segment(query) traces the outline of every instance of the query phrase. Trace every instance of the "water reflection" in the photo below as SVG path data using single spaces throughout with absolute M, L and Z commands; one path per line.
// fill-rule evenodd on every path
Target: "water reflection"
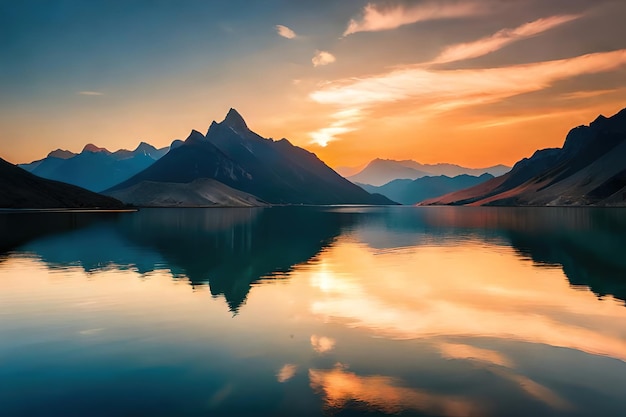
M 372 252 L 357 242 L 342 241 L 325 253 L 324 262 L 310 272 L 309 277 L 312 286 L 318 288 L 323 295 L 312 304 L 312 312 L 323 318 L 340 319 L 349 326 L 369 329 L 387 337 L 407 339 L 441 336 L 476 336 L 520 340 L 572 348 L 589 353 L 606 355 L 626 361 L 626 341 L 623 337 L 621 325 L 611 325 L 606 322 L 626 319 L 626 309 L 616 303 L 598 303 L 591 293 L 571 291 L 557 269 L 539 271 L 529 262 L 519 262 L 510 249 L 466 243 L 461 247 L 424 247 L 419 250 L 394 252 Z M 326 265 L 341 265 L 346 268 L 340 274 Z
M 143 210 L 139 213 L 100 216 L 72 213 L 3 216 L 3 225 L 12 227 L 0 238 L 5 254 L 10 251 L 35 254 L 53 270 L 79 266 L 89 273 L 110 269 L 135 270 L 143 274 L 164 269 L 170 271 L 173 277 L 187 279 L 193 286 L 209 284 L 212 295 L 224 295 L 231 311 L 236 312 L 247 296 L 253 282 L 272 274 L 275 278 L 287 273 L 293 265 L 307 261 L 336 238 L 343 227 L 350 223 L 350 216 L 338 216 L 322 210 L 310 209 L 289 210 L 284 208 L 273 209 Z
M 51 268 L 81 267 L 90 272 L 106 269 L 132 269 L 144 274 L 161 269 L 168 269 L 174 277 L 188 278 L 192 285 L 210 284 L 212 294 L 225 296 L 231 309 L 235 312 L 245 299 L 252 283 L 263 277 L 284 275 L 294 265 L 311 259 L 343 232 L 350 231 L 361 241 L 376 249 L 395 249 L 431 245 L 458 245 L 473 241 L 512 247 L 523 257 L 532 259 L 539 265 L 562 267 L 572 285 L 590 287 L 598 296 L 611 295 L 626 301 L 626 236 L 626 218 L 621 210 L 565 208 L 396 208 L 300 208 L 183 210 L 144 210 L 136 214 L 39 213 L 0 215 L 0 262 L 10 252 L 30 253 L 40 257 Z
M 10 415 L 92 416 L 121 415 L 372 415 L 391 414 L 429 416 L 575 416 L 618 415 L 626 408 L 626 315 L 624 285 L 626 274 L 626 219 L 620 210 L 577 209 L 288 207 L 264 209 L 152 210 L 120 215 L 53 214 L 0 216 L 0 406 Z
M 360 376 L 350 371 L 340 364 L 329 370 L 309 369 L 310 387 L 323 395 L 325 400 L 325 406 L 331 410 L 340 410 L 352 404 L 356 405 L 361 404 L 366 412 L 378 411 L 388 414 L 396 414 L 407 410 L 420 412 L 426 415 L 456 417 L 470 417 L 484 415 L 485 411 L 479 404 L 467 399 L 431 393 L 408 387 L 402 386 L 400 382 L 391 377 L 379 375 Z
M 394 249 L 430 245 L 446 245 L 459 246 L 466 242 L 475 242 L 513 247 L 524 258 L 530 258 L 539 265 L 562 267 L 571 284 L 590 287 L 599 296 L 610 295 L 626 300 L 626 242 L 626 215 L 623 209 L 573 208 L 501 208 L 469 207 L 460 209 L 455 207 L 436 207 L 420 209 L 400 207 L 392 210 L 374 209 L 362 215 L 361 227 L 357 229 L 358 239 L 377 249 Z

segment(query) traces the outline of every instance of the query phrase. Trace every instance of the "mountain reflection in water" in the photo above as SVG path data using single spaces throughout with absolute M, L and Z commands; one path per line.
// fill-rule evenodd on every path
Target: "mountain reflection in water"
M 89 272 L 112 268 L 133 269 L 143 274 L 166 268 L 177 278 L 186 277 L 192 285 L 209 284 L 213 295 L 223 295 L 234 312 L 245 300 L 251 284 L 264 277 L 282 275 L 294 265 L 311 259 L 345 230 L 356 228 L 357 236 L 373 248 L 399 248 L 449 242 L 455 244 L 472 239 L 512 247 L 523 257 L 530 258 L 538 265 L 562 267 L 572 285 L 590 287 L 598 296 L 611 295 L 626 301 L 626 217 L 620 209 L 554 208 L 457 208 L 451 207 L 417 208 L 398 207 L 394 208 L 277 208 L 269 209 L 145 209 L 136 214 L 94 213 L 37 213 L 0 215 L 0 225 L 4 231 L 0 239 L 0 260 L 10 251 L 32 252 L 52 268 L 81 267 Z
M 621 210 L 574 208 L 338 207 L 276 207 L 260 209 L 148 209 L 129 214 L 43 213 L 0 215 L 0 358 L 6 358 L 1 369 L 0 405 L 11 415 L 92 416 L 121 415 L 407 415 L 461 417 L 488 416 L 616 416 L 626 408 L 623 387 L 626 383 L 626 218 Z
M 35 254 L 52 269 L 80 266 L 89 273 L 105 269 L 133 269 L 143 274 L 162 269 L 169 270 L 174 278 L 186 278 L 193 286 L 208 284 L 213 295 L 224 295 L 231 310 L 235 312 L 245 300 L 252 283 L 266 276 L 284 274 L 294 265 L 309 260 L 338 236 L 342 228 L 350 222 L 349 216 L 338 216 L 324 210 L 308 209 L 291 210 L 282 208 L 268 209 L 146 209 L 134 214 L 108 214 L 101 220 L 87 213 L 62 213 L 13 215 L 4 219 L 4 226 L 16 228 L 3 235 L 18 241 L 10 249 Z M 28 242 L 38 231 L 45 236 Z M 2 247 L 7 247 L 11 243 L 5 242 Z M 19 234 L 26 237 L 16 239 Z

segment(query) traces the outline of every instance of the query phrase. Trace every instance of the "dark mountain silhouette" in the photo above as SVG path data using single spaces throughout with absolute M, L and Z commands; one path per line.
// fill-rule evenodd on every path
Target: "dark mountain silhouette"
M 170 148 L 158 149 L 142 141 L 134 151 L 123 149 L 113 152 L 88 143 L 79 154 L 74 154 L 68 151 L 58 150 L 52 152 L 44 159 L 19 166 L 38 176 L 76 185 L 97 192 L 102 191 L 126 179 L 148 167 L 165 154 Z
M 268 204 L 249 194 L 232 188 L 218 181 L 208 178 L 200 178 L 188 183 L 174 183 L 143 181 L 127 188 L 120 190 L 108 192 L 108 195 L 131 205 L 141 207 L 207 207 L 211 206 L 234 207 L 264 206 Z
M 106 193 L 122 191 L 145 181 L 168 183 L 189 183 L 200 178 L 210 178 L 240 190 L 251 187 L 252 177 L 245 169 L 226 155 L 212 143 L 207 140 L 200 132 L 193 130 L 184 143 L 173 149 L 156 163 L 127 180 L 106 191 Z
M 224 296 L 231 311 L 236 312 L 245 301 L 253 284 L 262 279 L 280 279 L 295 265 L 308 261 L 334 241 L 343 228 L 352 225 L 352 217 L 316 207 L 274 207 L 270 208 L 215 209 L 207 210 L 145 209 L 137 213 L 124 214 L 106 213 L 96 222 L 93 216 L 85 217 L 78 213 L 42 213 L 38 222 L 22 221 L 6 235 L 0 235 L 0 251 L 35 254 L 51 268 L 81 267 L 88 272 L 110 269 L 133 269 L 145 275 L 155 270 L 167 270 L 176 279 L 188 279 L 192 286 L 208 285 L 212 294 Z M 0 226 L 7 216 L 0 215 Z
M 266 139 L 251 131 L 239 113 L 232 108 L 221 123 L 212 122 L 206 136 L 196 131 L 192 132 L 183 144 L 173 149 L 156 163 L 138 174 L 107 191 L 112 192 L 124 189 L 143 181 L 178 183 L 188 183 L 199 178 L 211 178 L 233 188 L 253 195 L 267 202 L 277 204 L 394 204 L 386 198 L 370 194 L 343 178 L 317 158 L 314 154 L 292 144 L 286 139 L 277 140 Z
M 355 183 L 382 186 L 396 179 L 409 179 L 413 180 L 427 176 L 445 176 L 452 177 L 463 175 L 479 176 L 483 174 L 487 173 L 495 177 L 502 175 L 509 171 L 512 168 L 502 165 L 498 165 L 485 168 L 468 168 L 453 164 L 442 163 L 438 164 L 422 164 L 412 160 L 402 160 L 402 161 L 382 159 L 373 159 L 366 167 L 356 174 L 348 177 L 349 180 Z
M 583 205 L 622 206 L 626 205 L 626 108 L 610 118 L 600 116 L 588 126 L 579 126 L 569 132 L 562 148 L 538 150 L 532 157 L 518 161 L 509 173 L 474 187 L 423 202 L 426 204 L 481 205 Z
M 178 148 L 178 147 L 183 145 L 184 143 L 184 141 L 179 139 L 177 139 L 173 141 L 170 146 L 170 149 L 173 149 Z
M 379 193 L 400 204 L 411 205 L 418 203 L 426 199 L 432 198 L 479 184 L 495 177 L 489 174 L 484 174 L 480 176 L 472 176 L 464 174 L 453 177 L 443 176 L 428 176 L 419 178 L 415 180 L 405 179 L 397 179 L 378 187 L 366 184 L 358 184 L 367 191 L 371 193 Z
M 0 158 L 0 207 L 7 208 L 123 208 L 123 204 L 119 201 L 109 197 L 103 196 L 75 186 L 41 178 L 5 161 Z

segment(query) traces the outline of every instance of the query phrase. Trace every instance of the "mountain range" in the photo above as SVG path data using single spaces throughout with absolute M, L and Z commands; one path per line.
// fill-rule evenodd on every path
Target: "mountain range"
M 42 178 L 28 172 L 0 158 L 0 208 L 90 208 L 121 209 L 125 206 L 118 200 L 83 189 L 76 186 Z
M 274 204 L 395 204 L 384 196 L 371 194 L 342 177 L 325 164 L 314 154 L 292 144 L 286 139 L 276 140 L 263 138 L 249 129 L 242 116 L 235 109 L 231 109 L 221 123 L 212 122 L 206 135 L 194 130 L 185 141 L 176 143 L 166 155 L 144 170 L 104 192 L 108 195 L 117 195 L 124 200 L 125 195 L 140 193 L 149 199 L 155 183 L 191 183 L 202 178 L 210 178 L 228 187 L 251 195 L 262 201 Z M 207 184 L 203 182 L 204 192 L 209 192 Z
M 59 181 L 79 186 L 92 191 L 99 192 L 109 188 L 127 179 L 151 165 L 168 152 L 169 147 L 158 149 L 148 143 L 142 142 L 133 151 L 122 149 L 113 152 L 88 143 L 79 154 L 64 150 L 58 149 L 49 153 L 46 158 L 18 166 L 40 177 Z
M 120 150 L 113 152 L 88 143 L 79 154 L 57 148 L 45 158 L 22 166 L 36 177 L 5 161 L 1 163 L 0 182 L 3 190 L 0 207 L 122 207 L 121 203 L 60 182 L 43 180 L 49 178 L 100 191 L 128 203 L 144 206 L 252 206 L 272 204 L 392 204 L 396 201 L 406 204 L 493 205 L 620 205 L 626 205 L 626 108 L 608 119 L 601 115 L 588 125 L 578 126 L 569 132 L 562 147 L 540 150 L 516 163 L 511 170 L 491 179 L 509 168 L 501 165 L 482 169 L 470 169 L 450 164 L 425 165 L 412 161 L 373 160 L 359 173 L 350 179 L 363 178 L 362 188 L 339 175 L 310 152 L 293 145 L 286 139 L 266 139 L 253 132 L 236 110 L 231 109 L 221 123 L 212 122 L 206 134 L 193 130 L 185 141 L 175 140 L 170 147 L 159 149 L 142 142 L 134 151 Z M 466 173 L 490 171 L 477 177 Z M 389 178 L 393 180 L 380 186 L 373 185 Z M 394 177 L 421 176 L 414 180 Z
M 414 180 L 408 179 L 396 179 L 382 186 L 375 186 L 367 184 L 357 184 L 370 193 L 379 193 L 398 203 L 406 205 L 413 205 L 425 200 L 477 185 L 494 178 L 495 177 L 487 172 L 479 176 L 473 176 L 464 174 L 453 177 L 443 175 L 422 177 Z
M 562 147 L 545 149 L 537 151 L 529 158 L 525 158 L 516 163 L 509 173 L 476 186 L 423 202 L 422 204 L 479 205 L 515 206 L 577 205 L 622 206 L 626 205 L 626 108 L 609 118 L 601 115 L 588 125 L 578 126 L 569 132 Z
M 510 170 L 510 167 L 503 165 L 498 165 L 485 168 L 468 168 L 457 165 L 445 163 L 435 164 L 422 164 L 412 160 L 402 160 L 402 161 L 383 159 L 374 159 L 364 168 L 356 174 L 345 177 L 349 180 L 355 183 L 381 186 L 397 179 L 409 179 L 413 180 L 428 176 L 442 176 L 453 177 L 461 175 L 479 176 L 486 173 L 496 177 L 504 174 Z M 343 172 L 348 172 L 346 167 Z

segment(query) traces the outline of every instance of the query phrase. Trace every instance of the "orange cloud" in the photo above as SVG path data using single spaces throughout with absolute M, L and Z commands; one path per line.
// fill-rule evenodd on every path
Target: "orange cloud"
M 557 110 L 545 113 L 520 115 L 518 116 L 501 117 L 491 120 L 464 125 L 465 128 L 482 129 L 505 126 L 543 119 L 557 118 L 559 117 L 575 115 L 580 113 L 580 109 L 576 109 L 572 110 L 557 111 Z
M 352 19 L 344 33 L 345 36 L 359 32 L 379 31 L 395 29 L 401 26 L 423 21 L 479 15 L 486 12 L 485 5 L 477 2 L 457 2 L 431 1 L 431 2 L 419 4 L 413 7 L 409 7 L 402 5 L 387 7 L 370 3 L 365 6 L 359 19 Z
M 498 352 L 491 350 L 479 348 L 465 344 L 443 343 L 439 345 L 442 356 L 449 359 L 467 359 L 480 361 L 506 367 L 512 368 L 513 364 L 510 359 Z
M 615 88 L 617 89 L 590 90 L 586 91 L 578 91 L 564 94 L 559 97 L 567 100 L 584 99 L 590 98 L 613 93 L 622 92 L 624 89 Z
M 387 413 L 397 413 L 407 410 L 414 410 L 439 415 L 453 417 L 466 417 L 482 415 L 483 411 L 480 406 L 464 399 L 451 396 L 438 395 L 410 388 L 399 386 L 399 381 L 390 377 L 377 375 L 367 376 L 359 376 L 354 373 L 346 371 L 343 366 L 339 365 L 331 370 L 323 370 L 309 369 L 310 387 L 317 392 L 321 392 L 325 397 L 325 403 L 328 408 L 344 408 L 350 401 L 357 401 L 366 405 L 373 409 Z
M 452 70 L 440 70 L 414 65 L 367 77 L 344 79 L 325 84 L 310 94 L 310 98 L 317 103 L 335 106 L 344 111 L 352 110 L 353 112 L 395 102 L 415 102 L 423 118 L 454 109 L 495 102 L 514 96 L 546 89 L 558 81 L 586 74 L 594 74 L 618 69 L 626 64 L 626 48 L 617 51 L 590 54 L 566 59 L 496 68 Z M 323 130 L 326 143 L 341 134 L 354 129 L 350 126 L 354 121 L 349 120 L 344 122 L 335 122 Z M 330 129 L 333 127 L 341 127 L 341 129 Z M 527 34 L 530 29 L 523 29 Z
M 435 64 L 452 62 L 482 56 L 498 50 L 516 41 L 536 35 L 579 18 L 583 15 L 561 15 L 544 18 L 533 21 L 513 29 L 504 29 L 490 36 L 471 42 L 454 45 L 447 48 L 430 63 Z
M 356 130 L 354 124 L 362 119 L 361 109 L 357 108 L 347 108 L 349 109 L 342 110 L 335 113 L 331 116 L 335 120 L 328 126 L 313 132 L 309 133 L 313 143 L 317 144 L 323 147 L 327 146 L 329 142 L 335 139 L 338 135 Z

